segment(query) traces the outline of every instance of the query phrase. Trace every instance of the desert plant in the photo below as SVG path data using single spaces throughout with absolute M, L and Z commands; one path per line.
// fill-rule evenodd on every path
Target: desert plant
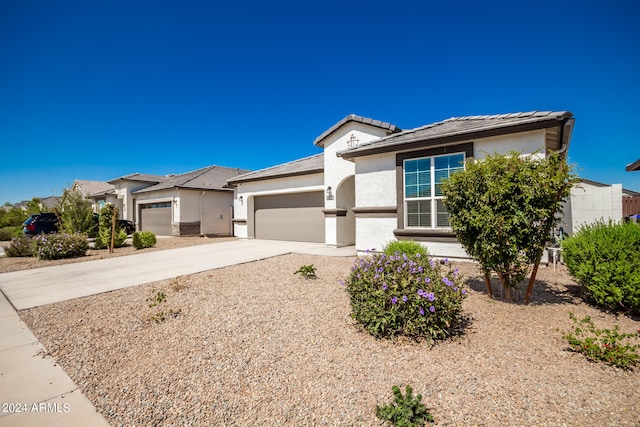
M 12 226 L 7 226 L 0 228 L 0 241 L 9 241 L 14 238 L 20 237 L 23 233 L 22 232 L 22 227 Z
M 309 265 L 305 265 L 301 266 L 298 270 L 293 273 L 295 274 L 299 274 L 306 279 L 316 279 L 317 277 L 316 273 L 316 269 L 313 264 Z
M 96 249 L 102 249 L 109 248 L 111 245 L 113 221 L 113 217 L 118 215 L 117 208 L 111 204 L 107 204 L 101 209 L 99 217 L 99 229 L 98 234 L 95 239 L 94 244 Z M 126 231 L 123 230 L 116 224 L 114 239 L 114 247 L 123 247 L 127 238 Z
M 10 244 L 5 249 L 5 255 L 8 257 L 32 257 L 34 254 L 34 243 L 33 239 L 29 236 L 24 235 L 19 237 L 12 239 Z
M 346 290 L 350 296 L 352 312 L 351 316 L 375 337 L 393 337 L 398 335 L 427 340 L 445 339 L 452 335 L 462 323 L 461 312 L 462 301 L 467 293 L 462 284 L 457 268 L 453 268 L 446 260 L 440 262 L 421 256 L 375 254 L 370 256 L 359 258 L 355 261 L 346 284 Z
M 56 233 L 47 235 L 42 234 L 37 236 L 33 239 L 34 243 L 34 254 L 37 258 L 47 260 L 79 257 L 85 255 L 88 248 L 88 243 L 86 235 L 79 233 L 70 234 L 62 233 Z
M 600 221 L 581 227 L 579 231 L 562 243 L 563 253 L 563 258 L 571 275 L 585 288 L 589 297 L 598 305 L 614 311 L 623 311 L 631 313 L 640 313 L 640 225 L 632 223 L 619 223 Z
M 614 329 L 597 329 L 589 315 L 579 321 L 571 311 L 569 314 L 571 319 L 577 326 L 572 330 L 563 335 L 563 339 L 567 340 L 572 350 L 581 353 L 591 361 L 602 361 L 610 365 L 626 369 L 636 365 L 639 357 L 637 351 L 640 347 L 640 344 L 631 344 L 631 339 L 640 339 L 640 329 L 635 333 L 620 333 L 618 325 L 614 325 Z
M 450 215 L 450 222 L 453 230 L 467 252 L 479 262 L 484 273 L 487 292 L 491 294 L 489 275 L 492 270 L 496 272 L 504 289 L 507 299 L 511 299 L 511 290 L 521 282 L 529 272 L 530 266 L 534 265 L 524 302 L 529 300 L 540 260 L 551 235 L 553 228 L 559 221 L 558 214 L 562 211 L 564 198 L 568 196 L 571 188 L 576 179 L 563 156 L 553 154 L 547 158 L 536 156 L 523 156 L 516 152 L 512 152 L 507 155 L 490 155 L 480 160 L 467 162 L 466 169 L 450 176 L 442 185 L 445 206 Z
M 395 385 L 392 388 L 394 399 L 391 403 L 380 406 L 376 406 L 376 415 L 380 420 L 391 422 L 392 426 L 405 427 L 414 427 L 423 426 L 427 422 L 433 422 L 434 418 L 429 412 L 425 405 L 421 401 L 423 397 L 419 394 L 414 397 L 412 388 L 409 384 L 405 387 L 406 395 L 403 395 L 399 387 Z
M 419 243 L 415 241 L 411 240 L 396 240 L 388 243 L 383 247 L 383 252 L 387 255 L 405 254 L 410 255 L 420 254 L 422 256 L 428 256 L 427 248 Z
M 149 248 L 155 246 L 156 242 L 156 238 L 155 234 L 150 231 L 141 231 L 139 232 L 134 232 L 132 236 L 132 241 L 133 245 L 136 249 L 140 249 Z
M 97 225 L 93 218 L 94 216 L 90 201 L 85 198 L 78 190 L 72 189 L 65 189 L 59 203 L 58 208 L 60 223 L 60 230 L 69 233 L 84 233 L 92 237 L 97 234 Z
M 182 309 L 166 308 L 161 308 L 166 306 L 167 300 L 167 295 L 162 291 L 157 291 L 153 290 L 151 297 L 146 298 L 146 301 L 149 308 L 153 308 L 157 307 L 161 309 L 154 312 L 147 314 L 142 319 L 147 322 L 159 323 L 164 321 L 170 317 L 174 318 L 182 313 Z

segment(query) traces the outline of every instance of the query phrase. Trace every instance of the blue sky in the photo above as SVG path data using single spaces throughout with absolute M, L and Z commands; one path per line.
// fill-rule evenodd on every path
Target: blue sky
M 0 203 L 57 195 L 76 179 L 108 180 L 133 172 L 158 174 L 181 173 L 213 164 L 251 169 L 259 169 L 317 153 L 312 140 L 349 113 L 390 122 L 405 130 L 455 116 L 542 110 L 571 111 L 577 119 L 568 156 L 582 177 L 606 183 L 622 183 L 625 188 L 640 191 L 640 172 L 625 172 L 625 166 L 640 157 L 640 3 L 627 1 L 449 2 L 403 1 L 244 2 L 179 1 L 32 1 L 0 1 Z

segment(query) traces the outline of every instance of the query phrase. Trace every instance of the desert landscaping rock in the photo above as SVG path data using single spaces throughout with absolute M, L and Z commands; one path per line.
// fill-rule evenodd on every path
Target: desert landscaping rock
M 349 298 L 338 280 L 346 278 L 354 259 L 293 254 L 30 309 L 19 314 L 49 352 L 112 425 L 140 426 L 159 425 L 300 425 L 363 426 L 381 425 L 375 414 L 375 406 L 391 401 L 391 386 L 411 384 L 435 417 L 436 425 L 451 426 L 545 425 L 552 426 L 583 426 L 588 425 L 639 426 L 640 374 L 590 362 L 577 353 L 569 352 L 561 334 L 572 327 L 569 310 L 579 317 L 591 315 L 599 328 L 619 324 L 623 331 L 640 330 L 640 321 L 604 313 L 582 302 L 579 289 L 562 268 L 541 267 L 531 305 L 489 299 L 484 293 L 484 284 L 473 263 L 457 264 L 470 286 L 470 297 L 462 304 L 469 324 L 462 335 L 434 346 L 402 340 L 378 340 L 363 332 L 350 317 Z M 308 280 L 293 274 L 301 265 L 316 265 L 318 279 Z M 171 309 L 181 311 L 159 323 L 149 319 L 154 313 Z M 149 299 L 160 291 L 166 294 L 166 301 L 149 308 Z

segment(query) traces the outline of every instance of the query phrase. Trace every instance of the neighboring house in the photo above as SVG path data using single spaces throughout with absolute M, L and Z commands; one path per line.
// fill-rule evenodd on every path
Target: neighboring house
M 75 180 L 71 188 L 77 191 L 86 198 L 91 201 L 93 211 L 98 214 L 100 210 L 107 203 L 116 203 L 116 199 L 114 189 L 115 189 L 114 185 L 104 181 L 84 180 Z M 113 195 L 109 200 L 108 195 Z
M 599 220 L 607 221 L 612 220 L 618 222 L 635 212 L 625 212 L 625 203 L 631 199 L 639 197 L 640 193 L 622 188 L 622 184 L 615 184 L 609 185 L 586 179 L 581 178 L 579 182 L 572 187 L 569 199 L 565 206 L 561 223 L 564 232 L 570 235 L 578 231 L 581 226 L 593 223 Z
M 424 243 L 432 255 L 467 258 L 466 253 L 451 231 L 440 191 L 439 180 L 459 169 L 471 158 L 481 159 L 488 154 L 515 151 L 542 156 L 553 151 L 564 153 L 568 148 L 574 121 L 571 112 L 531 112 L 484 116 L 457 117 L 417 128 L 403 131 L 392 124 L 353 115 L 347 116 L 318 137 L 313 144 L 324 150 L 321 154 L 239 176 L 228 181 L 228 185 L 235 188 L 235 206 L 234 229 L 237 237 L 311 241 L 323 242 L 331 246 L 355 245 L 358 252 L 381 248 L 390 241 L 397 239 L 413 239 Z
M 113 189 L 91 195 L 98 203 L 102 207 L 106 203 L 111 203 L 115 205 L 118 210 L 120 219 L 130 220 L 137 224 L 136 210 L 134 204 L 133 192 L 161 183 L 165 182 L 171 178 L 167 176 L 154 175 L 137 173 L 134 173 L 107 181 L 109 184 L 113 185 Z
M 233 190 L 225 186 L 227 180 L 250 171 L 241 169 L 216 166 L 209 166 L 192 172 L 166 177 L 162 181 L 149 186 L 130 191 L 135 207 L 133 213 L 138 230 L 150 230 L 158 235 L 184 236 L 189 235 L 232 235 L 233 201 Z
M 60 204 L 61 197 L 57 196 L 47 196 L 49 197 L 40 198 L 39 207 L 41 211 L 51 211 L 58 206 L 59 202 Z M 16 203 L 13 207 L 19 208 L 26 211 L 33 199 L 28 201 L 27 200 Z

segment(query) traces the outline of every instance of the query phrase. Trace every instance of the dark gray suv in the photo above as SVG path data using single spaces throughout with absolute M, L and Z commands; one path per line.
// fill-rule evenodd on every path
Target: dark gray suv
M 23 233 L 27 235 L 35 235 L 45 233 L 54 233 L 58 231 L 58 219 L 56 213 L 41 213 L 37 214 L 32 214 L 27 220 L 23 222 Z

